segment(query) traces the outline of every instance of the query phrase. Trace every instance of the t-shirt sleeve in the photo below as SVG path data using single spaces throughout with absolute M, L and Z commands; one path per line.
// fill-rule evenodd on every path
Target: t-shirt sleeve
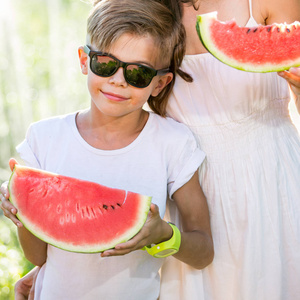
M 32 127 L 28 127 L 30 128 L 27 130 L 26 136 L 23 142 L 20 143 L 16 148 L 16 149 L 20 156 L 23 161 L 24 161 L 25 165 L 31 167 L 40 169 L 41 167 L 39 162 L 33 150 L 32 145 L 33 134 L 32 131 Z
M 181 136 L 180 141 L 176 145 L 176 151 L 177 155 L 171 161 L 169 167 L 168 195 L 172 200 L 172 195 L 181 187 L 188 182 L 203 162 L 205 158 L 205 154 L 198 146 L 195 138 L 190 130 L 186 128 L 185 134 Z

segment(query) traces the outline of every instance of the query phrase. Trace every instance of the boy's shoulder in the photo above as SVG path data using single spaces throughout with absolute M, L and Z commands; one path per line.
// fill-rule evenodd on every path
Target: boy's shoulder
M 30 128 L 37 128 L 53 130 L 56 127 L 60 128 L 67 122 L 71 122 L 69 121 L 75 120 L 75 116 L 77 112 L 72 112 L 72 113 L 61 115 L 54 116 L 39 120 L 40 121 L 33 122 L 30 126 Z
M 192 135 L 190 128 L 186 125 L 175 120 L 169 117 L 162 117 L 156 114 L 152 113 L 151 113 L 157 125 L 158 129 L 162 131 L 167 133 L 169 135 L 179 136 L 186 135 Z

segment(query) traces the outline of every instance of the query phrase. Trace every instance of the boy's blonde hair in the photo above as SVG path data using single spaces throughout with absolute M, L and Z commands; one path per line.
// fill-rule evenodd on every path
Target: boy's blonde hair
M 185 52 L 185 32 L 181 23 L 166 6 L 153 0 L 99 0 L 94 2 L 94 6 L 89 16 L 87 24 L 87 38 L 91 44 L 95 46 L 99 50 L 109 52 L 110 46 L 125 33 L 129 33 L 139 36 L 150 36 L 152 37 L 159 52 L 156 57 L 162 65 L 161 68 L 169 67 L 172 74 L 180 73 L 179 68 Z M 165 116 L 168 97 L 174 85 L 175 75 L 172 82 L 165 87 L 157 97 L 150 96 L 148 100 L 148 104 L 153 111 L 162 116 Z

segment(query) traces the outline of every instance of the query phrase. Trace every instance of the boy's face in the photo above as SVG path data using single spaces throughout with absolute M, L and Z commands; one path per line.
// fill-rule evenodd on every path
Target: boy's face
M 93 73 L 90 69 L 90 59 L 80 47 L 79 54 L 82 72 L 88 75 L 88 86 L 92 101 L 92 109 L 98 110 L 103 114 L 116 117 L 123 116 L 132 113 L 140 113 L 143 106 L 151 95 L 156 97 L 160 92 L 172 79 L 172 74 L 168 73 L 160 76 L 155 76 L 147 87 L 143 88 L 137 88 L 127 83 L 124 77 L 123 68 L 121 67 L 111 77 L 101 77 Z M 123 34 L 112 46 L 109 53 L 121 61 L 128 63 L 138 63 L 156 69 L 161 69 L 167 66 L 159 64 L 158 51 L 151 37 L 140 37 L 128 34 Z M 102 49 L 95 49 L 92 45 L 92 50 L 96 51 Z

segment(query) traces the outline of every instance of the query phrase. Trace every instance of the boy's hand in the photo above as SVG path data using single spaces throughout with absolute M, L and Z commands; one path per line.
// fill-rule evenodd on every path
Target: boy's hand
M 124 255 L 136 250 L 142 249 L 145 245 L 156 244 L 169 239 L 172 237 L 173 231 L 171 227 L 164 221 L 160 218 L 158 206 L 154 204 L 151 204 L 150 209 L 147 220 L 142 228 L 133 238 L 126 242 L 116 245 L 114 249 L 110 249 L 105 251 L 100 255 L 103 257 Z
M 5 216 L 13 221 L 13 223 L 19 227 L 21 227 L 24 225 L 16 218 L 17 210 L 12 204 L 9 200 L 8 182 L 8 181 L 2 184 L 0 188 L 0 208 L 2 209 Z M 17 164 L 17 161 L 14 159 L 10 159 L 9 163 L 11 171 L 13 171 L 15 164 Z

